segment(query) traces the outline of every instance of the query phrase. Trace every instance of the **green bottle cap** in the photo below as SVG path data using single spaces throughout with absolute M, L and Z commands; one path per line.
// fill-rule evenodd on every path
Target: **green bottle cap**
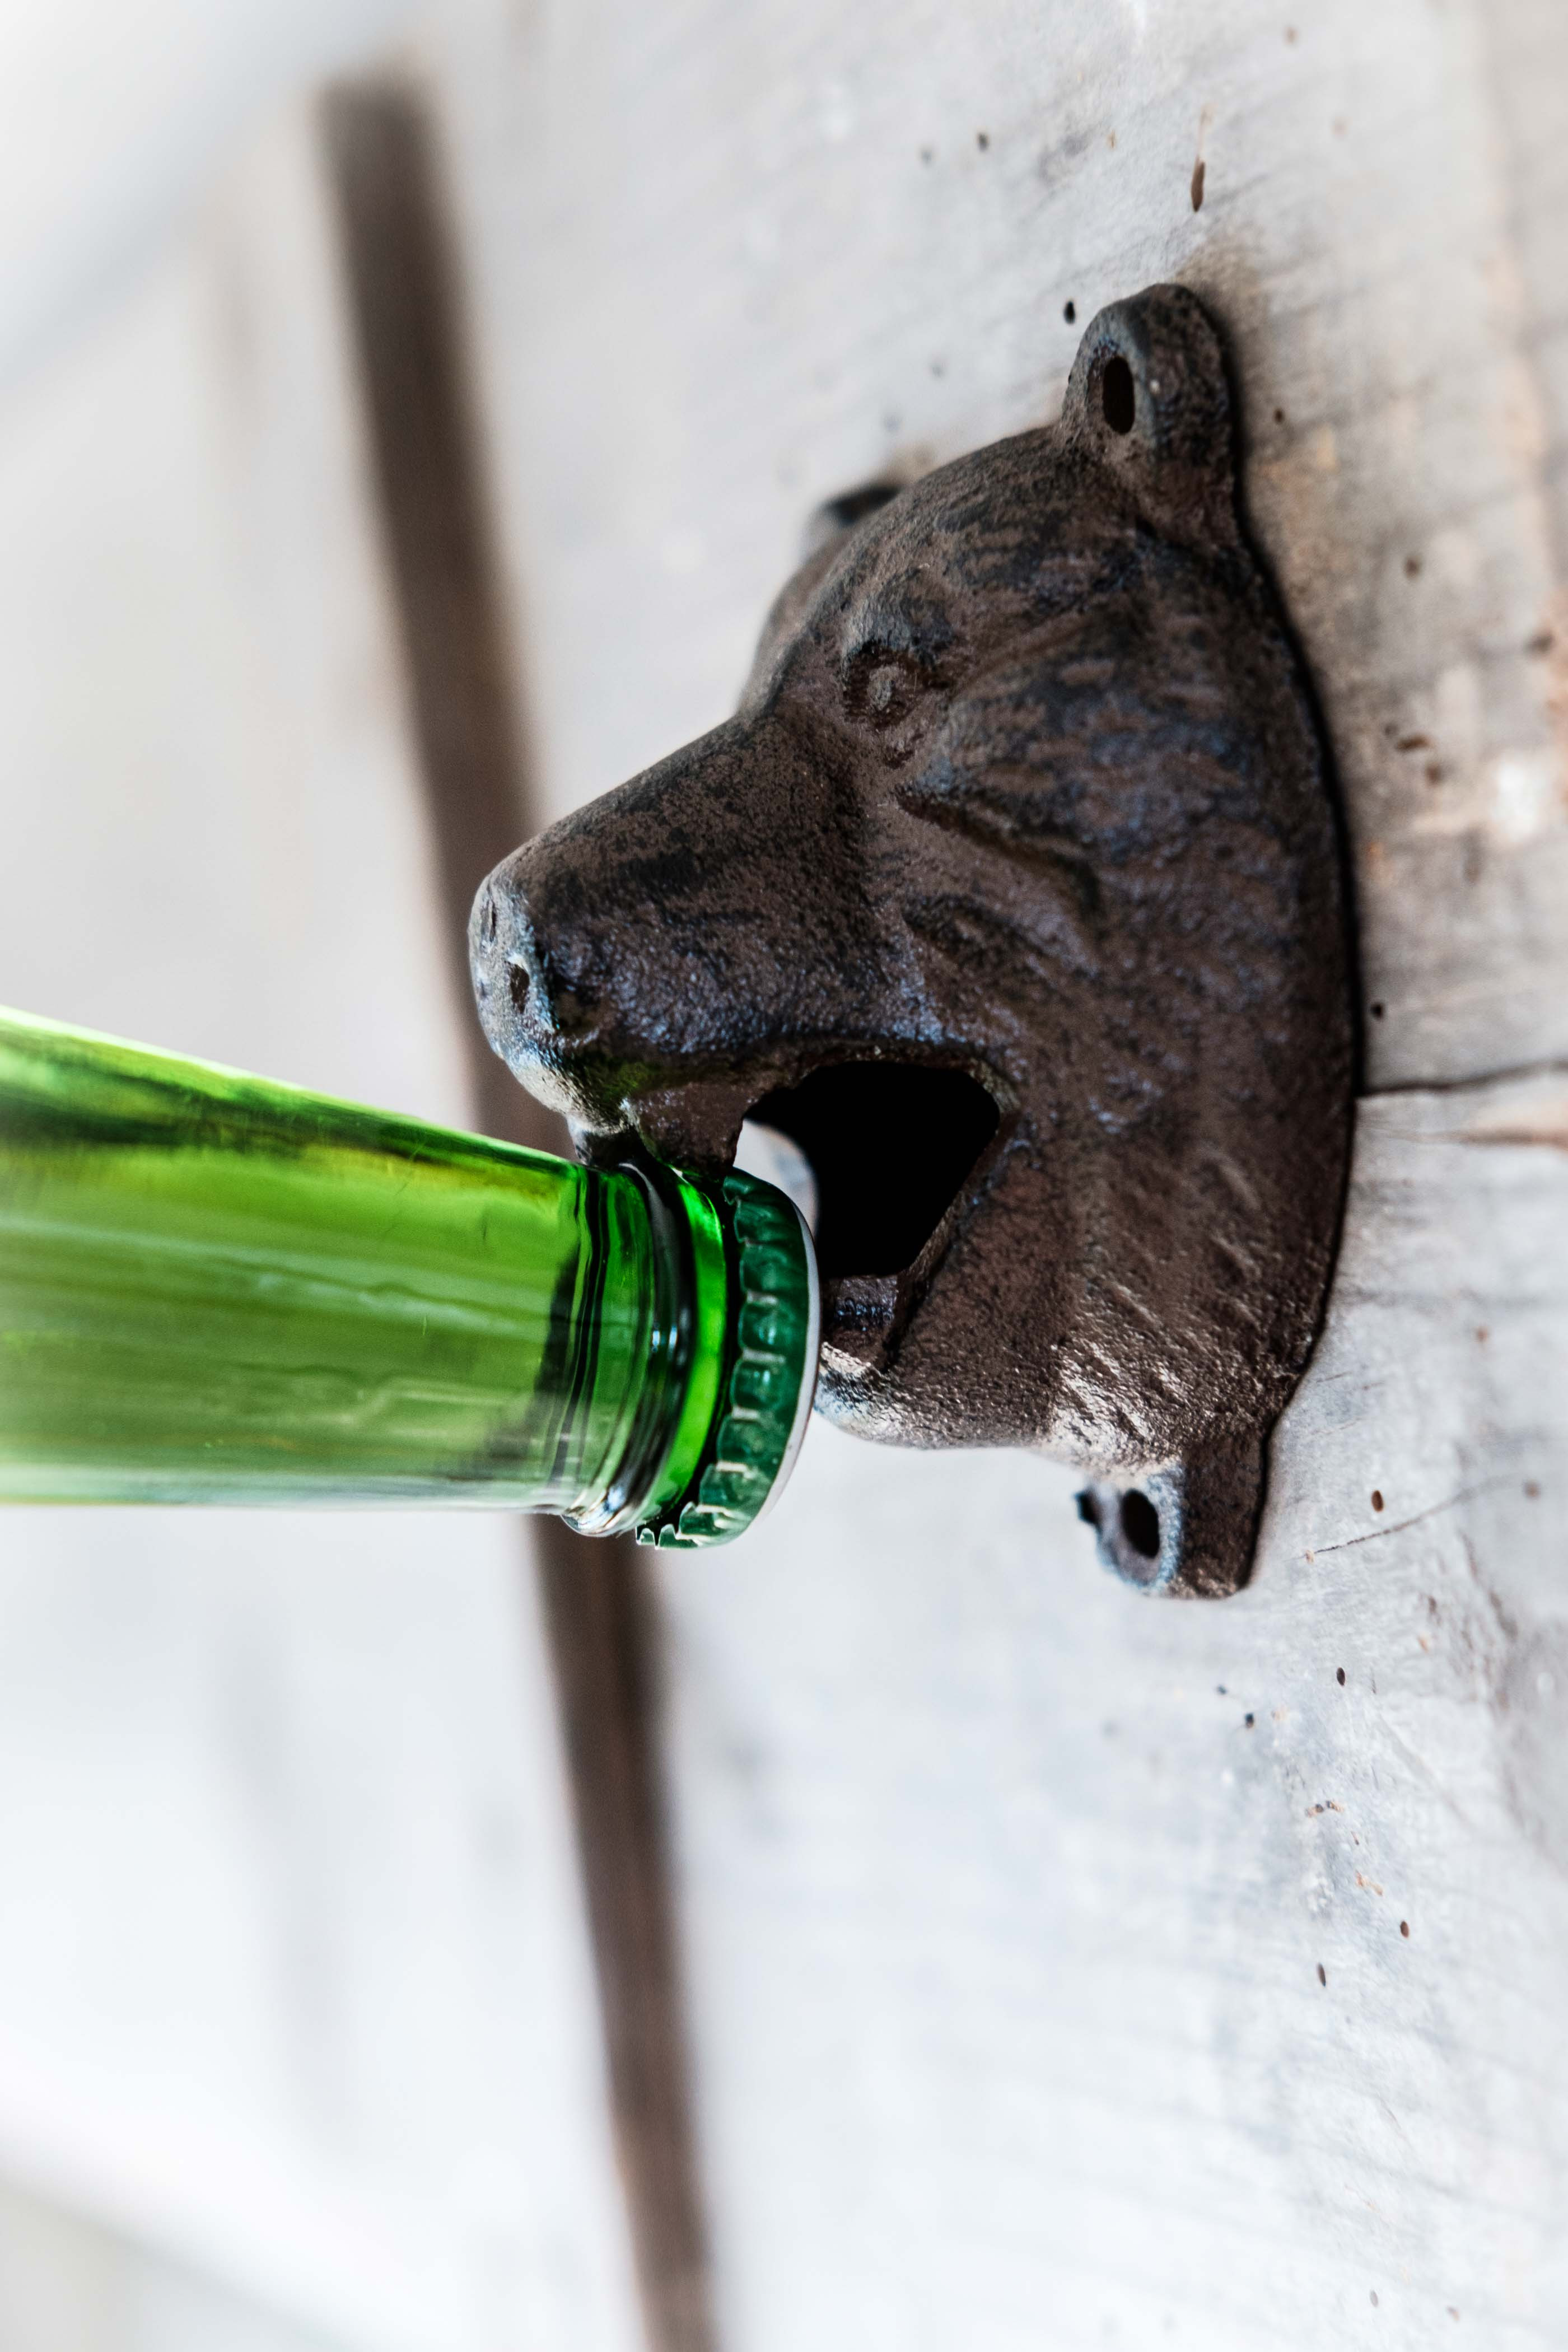
M 731 1541 L 764 1514 L 786 1480 L 801 1444 L 814 1395 L 820 1324 L 820 1300 L 815 1253 L 808 1230 L 793 1202 L 776 1190 L 737 1169 L 710 1189 L 723 1234 L 729 1308 L 717 1402 L 697 1465 L 680 1491 L 637 1527 L 637 1541 L 665 1548 L 695 1549 Z

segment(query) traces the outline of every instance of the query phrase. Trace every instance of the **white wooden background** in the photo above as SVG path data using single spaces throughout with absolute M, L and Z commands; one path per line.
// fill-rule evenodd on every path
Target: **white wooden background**
M 637 2335 L 626 2232 L 610 2153 L 595 2001 L 542 1642 L 515 1522 L 420 1516 L 23 1511 L 0 1523 L 0 2347 L 20 2352 L 631 2352 Z M 0 1000 L 443 1119 L 467 1121 L 464 1063 L 379 552 L 315 113 L 302 100 L 251 143 L 75 334 L 44 353 L 0 401 Z
M 544 788 L 563 810 L 710 724 L 731 704 L 753 633 L 816 500 L 895 466 L 911 471 L 1053 415 L 1081 327 L 1101 302 L 1174 275 L 1209 298 L 1235 341 L 1248 427 L 1247 492 L 1319 682 L 1344 779 L 1362 925 L 1369 1060 L 1348 1226 L 1327 1334 L 1275 1450 L 1273 1495 L 1253 1589 L 1228 1605 L 1150 1604 L 1100 1577 L 1063 1473 L 1020 1457 L 885 1455 L 818 1430 L 784 1507 L 737 1555 L 664 1564 L 676 1706 L 671 1764 L 721 2323 L 734 2352 L 1184 2344 L 1230 2348 L 1558 2345 L 1568 2336 L 1568 24 L 1555 0 L 1120 0 L 886 1 L 471 1 L 432 42 L 475 265 L 490 417 Z
M 891 466 L 912 471 L 1053 413 L 1081 326 L 1101 302 L 1172 274 L 1207 295 L 1233 335 L 1247 413 L 1249 498 L 1317 677 L 1344 780 L 1363 927 L 1369 1066 L 1345 1245 L 1324 1342 L 1275 1449 L 1273 1496 L 1253 1589 L 1223 1606 L 1151 1604 L 1100 1576 L 1063 1472 L 1018 1455 L 899 1456 L 816 1431 L 784 1506 L 738 1553 L 662 1563 L 674 1702 L 669 1750 L 704 2164 L 724 2352 L 1552 2346 L 1568 2336 L 1568 43 L 1560 0 L 446 0 L 409 51 L 446 122 L 540 790 L 563 810 L 708 725 L 728 707 L 813 503 Z M 629 2351 L 637 2336 L 549 1691 L 512 1533 L 498 1524 L 105 1516 L 8 1519 L 0 1557 L 0 2341 L 23 2352 Z M 310 114 L 299 107 L 191 214 L 164 191 L 161 253 L 8 352 L 0 417 L 0 997 L 447 1117 L 465 1105 Z

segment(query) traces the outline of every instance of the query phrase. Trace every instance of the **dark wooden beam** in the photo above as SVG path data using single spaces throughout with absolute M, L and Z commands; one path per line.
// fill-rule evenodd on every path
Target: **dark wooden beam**
M 324 100 L 323 128 L 385 545 L 449 940 L 462 1003 L 468 1005 L 467 915 L 479 880 L 535 824 L 465 343 L 460 284 L 435 130 L 420 90 L 402 79 L 378 79 L 337 86 Z M 654 1605 L 644 1559 L 628 1541 L 586 1541 L 550 1518 L 532 1523 L 596 1964 L 616 2132 L 650 2352 L 712 2352 L 714 2338 L 691 2119 L 682 1996 L 661 1792 Z M 564 1150 L 564 1133 L 492 1055 L 470 1011 L 468 1031 L 479 1121 L 489 1132 L 540 1148 Z

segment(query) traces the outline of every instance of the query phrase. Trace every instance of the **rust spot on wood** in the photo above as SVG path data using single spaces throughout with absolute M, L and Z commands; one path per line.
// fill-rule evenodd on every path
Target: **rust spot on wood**
M 1544 1105 L 1541 1114 L 1526 1119 L 1493 1124 L 1478 1120 L 1466 1130 L 1462 1139 L 1467 1143 L 1487 1145 L 1518 1145 L 1568 1151 L 1568 1099 Z M 1484 1327 L 1477 1329 L 1477 1340 L 1484 1340 L 1489 1335 Z

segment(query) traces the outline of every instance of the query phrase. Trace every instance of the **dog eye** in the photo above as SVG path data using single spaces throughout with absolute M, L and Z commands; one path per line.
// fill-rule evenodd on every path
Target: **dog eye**
M 874 666 L 868 677 L 865 688 L 865 706 L 868 717 L 875 723 L 890 723 L 905 714 L 915 696 L 917 681 L 900 662 L 886 661 Z
M 905 656 L 877 649 L 857 664 L 848 685 L 850 708 L 879 730 L 895 726 L 910 713 L 920 696 L 924 682 L 917 666 Z

